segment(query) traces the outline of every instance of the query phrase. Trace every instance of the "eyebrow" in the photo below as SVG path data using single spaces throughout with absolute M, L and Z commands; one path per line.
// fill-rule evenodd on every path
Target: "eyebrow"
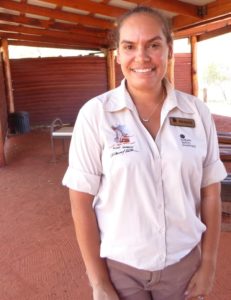
M 156 36 L 152 38 L 147 41 L 147 43 L 149 43 L 160 40 L 163 40 L 161 36 Z M 125 44 L 123 43 L 128 44 L 132 44 L 135 42 L 127 40 L 123 40 L 122 39 L 121 44 Z

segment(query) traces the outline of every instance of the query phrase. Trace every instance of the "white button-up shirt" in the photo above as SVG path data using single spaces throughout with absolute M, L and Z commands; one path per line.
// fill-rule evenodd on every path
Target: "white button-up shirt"
M 126 88 L 124 80 L 120 86 L 87 102 L 80 111 L 74 128 L 69 155 L 69 165 L 62 183 L 72 189 L 88 193 L 94 195 L 93 207 L 97 216 L 101 237 L 100 257 L 106 257 L 138 268 L 152 271 L 161 269 L 178 261 L 188 253 L 200 242 L 202 233 L 207 229 L 200 219 L 200 194 L 201 188 L 222 180 L 226 175 L 226 171 L 219 157 L 219 151 L 214 123 L 206 106 L 198 99 L 190 95 L 174 90 L 166 81 L 167 97 L 162 107 L 160 128 L 155 141 L 140 120 L 135 106 Z M 195 122 L 195 127 L 169 123 L 171 117 L 186 119 L 186 125 Z

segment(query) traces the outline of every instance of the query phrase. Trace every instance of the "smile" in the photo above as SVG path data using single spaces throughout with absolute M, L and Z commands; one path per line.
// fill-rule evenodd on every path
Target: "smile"
M 155 70 L 155 68 L 151 68 L 137 69 L 131 68 L 131 71 L 138 73 L 146 73 L 151 72 Z

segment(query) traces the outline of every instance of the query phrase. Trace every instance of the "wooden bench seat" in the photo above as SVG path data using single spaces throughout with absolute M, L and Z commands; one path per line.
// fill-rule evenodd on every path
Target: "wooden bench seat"
M 220 157 L 223 162 L 231 161 L 231 143 L 230 145 L 224 144 L 219 144 L 219 147 Z
M 219 145 L 220 144 L 227 144 L 231 145 L 231 132 L 217 132 L 218 138 Z
M 222 201 L 227 202 L 231 202 L 231 174 L 227 174 L 229 175 L 221 182 L 221 197 Z

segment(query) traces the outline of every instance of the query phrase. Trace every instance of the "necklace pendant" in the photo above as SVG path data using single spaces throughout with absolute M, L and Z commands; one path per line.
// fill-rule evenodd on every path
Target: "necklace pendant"
M 149 122 L 150 119 L 143 119 L 142 117 L 142 121 L 145 122 Z

